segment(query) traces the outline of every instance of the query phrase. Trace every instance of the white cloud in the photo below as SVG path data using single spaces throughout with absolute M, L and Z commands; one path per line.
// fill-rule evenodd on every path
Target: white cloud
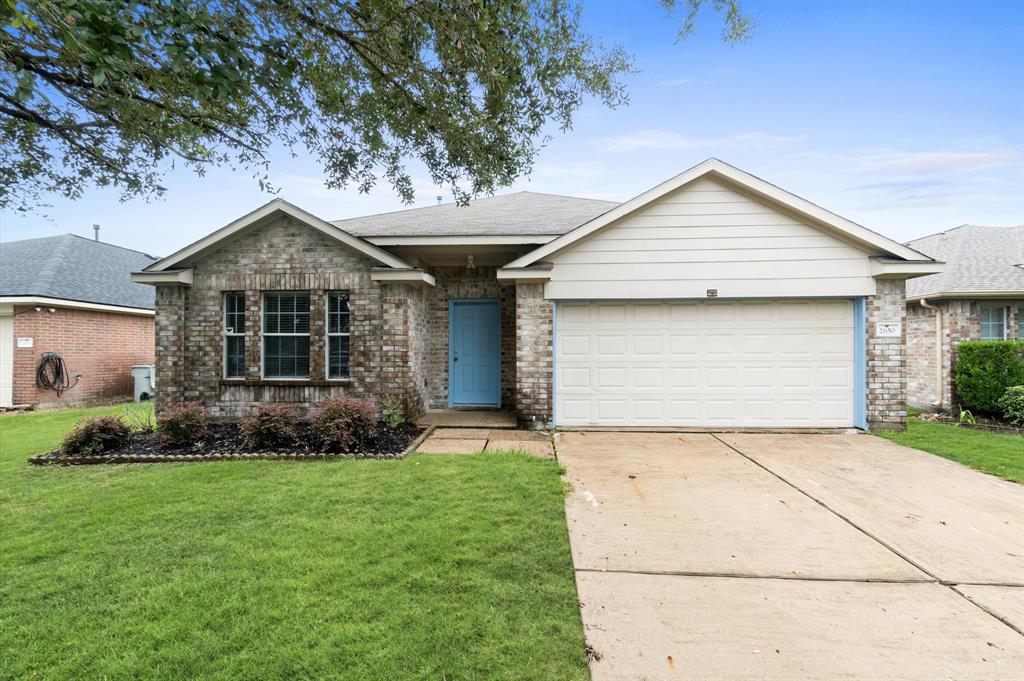
M 857 170 L 888 175 L 939 175 L 948 173 L 977 171 L 1011 164 L 1017 160 L 1017 153 L 1010 150 L 975 152 L 948 151 L 930 152 L 896 152 L 865 155 L 857 159 Z
M 703 86 L 712 84 L 710 80 L 701 79 L 697 79 L 689 77 L 681 77 L 681 78 L 658 81 L 657 85 L 665 87 L 678 87 L 686 85 L 696 85 Z
M 748 132 L 716 138 L 687 137 L 675 131 L 659 129 L 650 129 L 631 132 L 616 136 L 601 138 L 597 141 L 605 152 L 630 152 L 644 150 L 677 151 L 711 148 L 731 148 L 760 149 L 775 148 L 807 140 L 806 135 L 790 136 L 774 135 L 757 131 Z

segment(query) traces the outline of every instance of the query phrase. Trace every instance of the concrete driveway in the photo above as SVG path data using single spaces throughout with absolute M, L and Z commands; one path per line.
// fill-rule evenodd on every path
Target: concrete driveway
M 1023 679 L 1024 667 L 1024 487 L 867 435 L 688 434 L 581 432 L 557 436 L 557 458 L 565 465 L 573 488 L 566 507 L 585 634 L 596 656 L 592 668 L 594 680 L 689 679 Z

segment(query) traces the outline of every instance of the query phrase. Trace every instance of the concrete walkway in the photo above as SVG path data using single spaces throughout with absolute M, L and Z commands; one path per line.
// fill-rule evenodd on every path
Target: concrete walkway
M 501 429 L 473 428 L 438 428 L 417 448 L 416 453 L 437 454 L 472 454 L 484 451 L 509 451 L 513 450 L 547 458 L 554 456 L 549 435 L 545 432 Z
M 557 453 L 573 486 L 566 508 L 586 638 L 595 653 L 593 679 L 922 679 L 1022 679 L 1024 671 L 1024 487 L 867 435 L 730 435 L 585 432 L 557 435 Z

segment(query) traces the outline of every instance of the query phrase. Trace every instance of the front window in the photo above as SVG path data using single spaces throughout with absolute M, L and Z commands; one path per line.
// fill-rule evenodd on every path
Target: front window
M 243 292 L 224 292 L 224 326 L 223 330 L 224 342 L 224 378 L 245 378 L 245 298 Z
M 1006 339 L 1006 312 L 1005 308 L 997 307 L 986 307 L 981 309 L 981 340 L 1002 340 Z
M 266 292 L 263 298 L 263 375 L 267 378 L 309 378 L 309 331 L 309 292 Z
M 349 296 L 348 292 L 329 292 L 327 308 L 327 378 L 332 379 L 349 378 L 349 361 L 350 317 Z

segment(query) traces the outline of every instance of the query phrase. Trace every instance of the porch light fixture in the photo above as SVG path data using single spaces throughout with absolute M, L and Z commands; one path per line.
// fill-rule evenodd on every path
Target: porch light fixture
M 467 255 L 467 261 L 466 268 L 468 271 L 472 271 L 476 269 L 476 266 L 474 262 L 474 255 Z

